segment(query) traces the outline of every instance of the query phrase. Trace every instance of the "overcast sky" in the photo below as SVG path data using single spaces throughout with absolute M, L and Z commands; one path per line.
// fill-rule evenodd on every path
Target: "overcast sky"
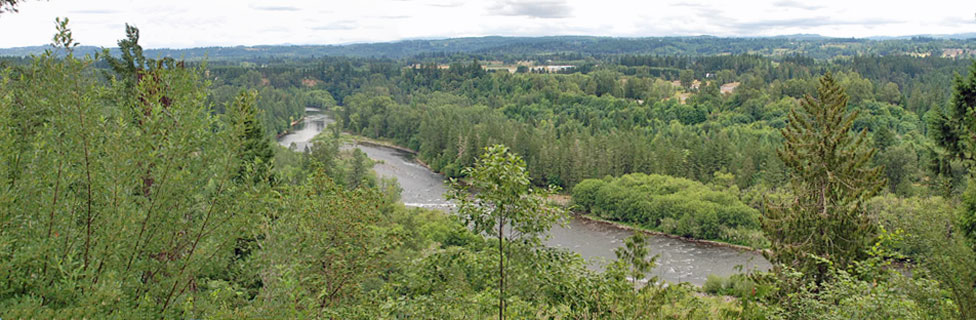
M 112 46 L 123 36 L 125 22 L 137 26 L 141 32 L 140 44 L 148 48 L 252 45 L 267 44 L 336 44 L 360 42 L 378 42 L 423 38 L 442 38 L 496 35 L 510 36 L 587 35 L 624 37 L 709 35 L 722 36 L 764 36 L 802 33 L 841 37 L 887 36 L 976 32 L 976 0 L 881 1 L 841 0 L 673 1 L 667 0 L 483 0 L 479 1 L 435 0 L 248 1 L 173 0 L 163 1 L 110 0 L 27 0 L 18 6 L 20 13 L 0 13 L 0 48 L 46 44 L 53 35 L 55 17 L 69 17 L 75 38 L 83 45 Z

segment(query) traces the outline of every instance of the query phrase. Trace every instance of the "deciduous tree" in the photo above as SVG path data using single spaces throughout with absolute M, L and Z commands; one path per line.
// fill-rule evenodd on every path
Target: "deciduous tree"
M 464 185 L 452 179 L 449 199 L 458 202 L 458 213 L 476 233 L 490 235 L 498 239 L 499 265 L 499 319 L 504 318 L 505 300 L 504 294 L 505 284 L 505 242 L 517 242 L 531 246 L 539 244 L 539 236 L 545 232 L 564 215 L 562 210 L 548 204 L 548 197 L 556 192 L 556 187 L 542 189 L 533 187 L 522 158 L 510 152 L 508 148 L 502 145 L 495 145 L 486 148 L 473 167 L 464 169 L 463 172 L 470 184 Z

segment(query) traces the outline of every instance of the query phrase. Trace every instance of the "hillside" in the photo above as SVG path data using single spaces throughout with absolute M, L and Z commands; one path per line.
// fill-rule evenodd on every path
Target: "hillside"
M 247 60 L 263 58 L 307 58 L 329 56 L 365 57 L 394 59 L 407 58 L 430 58 L 464 54 L 494 58 L 519 58 L 560 54 L 580 57 L 631 54 L 641 54 L 683 56 L 701 56 L 731 54 L 755 54 L 769 56 L 778 56 L 798 54 L 820 59 L 859 55 L 892 55 L 941 56 L 948 50 L 961 49 L 965 57 L 976 55 L 976 40 L 971 33 L 949 36 L 915 37 L 891 39 L 859 39 L 827 38 L 814 35 L 797 35 L 757 38 L 724 38 L 707 36 L 685 37 L 624 38 L 581 36 L 519 37 L 478 37 L 435 40 L 408 40 L 396 42 L 348 44 L 344 45 L 276 45 L 190 48 L 186 49 L 146 49 L 145 54 L 152 57 L 170 57 L 191 60 Z M 47 45 L 0 49 L 0 56 L 24 56 L 43 53 Z M 101 51 L 95 46 L 79 46 L 75 52 L 85 54 Z

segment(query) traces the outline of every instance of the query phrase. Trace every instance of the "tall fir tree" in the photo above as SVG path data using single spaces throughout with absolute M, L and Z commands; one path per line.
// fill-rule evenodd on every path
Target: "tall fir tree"
M 266 179 L 271 180 L 272 160 L 275 154 L 259 120 L 259 112 L 256 106 L 258 94 L 255 90 L 243 91 L 228 105 L 227 110 L 233 129 L 240 144 L 237 148 L 237 153 L 240 164 L 238 173 L 239 177 L 250 176 L 253 182 L 262 181 Z
M 938 175 L 942 176 L 943 180 L 948 180 L 952 178 L 952 163 L 961 163 L 968 168 L 971 178 L 976 172 L 976 129 L 976 62 L 974 62 L 967 77 L 956 77 L 951 101 L 944 112 L 934 114 L 929 123 L 929 135 L 938 147 L 933 152 L 933 163 L 929 166 Z M 976 188 L 972 180 L 963 195 L 963 209 L 960 214 L 960 226 L 967 237 L 976 242 L 976 192 L 967 189 Z
M 930 157 L 929 170 L 935 174 L 936 181 L 940 182 L 943 195 L 947 197 L 951 196 L 954 188 L 958 185 L 959 177 L 953 174 L 953 167 L 957 164 L 962 164 L 972 171 L 976 162 L 974 158 L 976 147 L 976 138 L 973 134 L 976 130 L 976 83 L 976 61 L 970 68 L 969 76 L 965 78 L 957 75 L 955 79 L 952 100 L 945 108 L 934 108 L 926 114 L 927 133 L 934 142 L 934 146 L 928 150 Z
M 947 284 L 954 299 L 959 301 L 960 313 L 965 316 L 976 315 L 976 269 L 972 268 L 976 251 L 976 62 L 974 62 L 967 77 L 956 76 L 952 98 L 944 113 L 936 113 L 929 123 L 929 134 L 937 146 L 932 168 L 943 180 L 948 182 L 946 190 L 951 192 L 952 164 L 960 162 L 968 168 L 969 176 L 968 184 L 962 195 L 956 223 L 961 234 L 966 241 L 964 249 L 952 245 L 953 229 L 948 227 L 944 246 L 939 249 L 949 252 L 934 257 L 935 273 L 943 283 Z M 967 257 L 960 260 L 956 257 Z
M 976 150 L 976 138 L 973 134 L 976 130 L 976 94 L 976 61 L 970 68 L 969 76 L 964 78 L 957 75 L 955 79 L 953 94 L 951 101 L 944 113 L 938 113 L 929 124 L 929 131 L 935 143 L 945 151 L 950 158 L 961 160 L 971 168 L 976 164 L 973 151 Z
M 868 146 L 865 131 L 855 134 L 851 130 L 858 113 L 847 111 L 847 96 L 829 72 L 820 81 L 817 98 L 807 95 L 799 104 L 800 108 L 791 108 L 789 125 L 781 131 L 786 141 L 777 154 L 791 171 L 791 186 L 794 196 L 788 203 L 768 206 L 762 220 L 762 228 L 771 243 L 771 250 L 767 255 L 771 262 L 793 268 L 818 281 L 829 271 L 828 261 L 838 268 L 844 268 L 864 257 L 865 251 L 875 236 L 876 226 L 866 215 L 865 202 L 879 192 L 884 185 L 883 168 L 870 165 L 876 150 Z
M 347 183 L 348 189 L 354 189 L 359 187 L 367 178 L 367 176 L 372 165 L 367 155 L 363 151 L 356 147 L 353 151 L 353 156 L 351 160 L 351 168 Z

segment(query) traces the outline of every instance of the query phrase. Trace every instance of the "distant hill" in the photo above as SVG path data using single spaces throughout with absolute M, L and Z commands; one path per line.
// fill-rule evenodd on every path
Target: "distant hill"
M 276 45 L 192 48 L 186 49 L 147 49 L 145 55 L 152 57 L 170 57 L 191 60 L 207 59 L 212 61 L 278 58 L 305 58 L 329 56 L 388 58 L 432 58 L 461 54 L 479 56 L 487 58 L 520 58 L 552 55 L 597 56 L 635 54 L 699 56 L 706 55 L 735 54 L 781 55 L 798 54 L 820 59 L 827 59 L 839 56 L 872 54 L 876 55 L 923 54 L 940 56 L 944 49 L 976 49 L 976 33 L 969 34 L 868 39 L 830 38 L 808 34 L 750 38 L 727 38 L 707 36 L 689 37 L 622 38 L 582 36 L 510 37 L 491 36 L 434 40 L 408 40 L 395 42 L 336 45 Z M 33 46 L 4 49 L 0 49 L 0 56 L 23 56 L 42 53 L 48 46 Z M 102 50 L 88 45 L 76 48 L 76 54 L 93 54 Z
M 48 45 L 46 46 L 34 46 L 10 48 L 0 49 L 0 56 L 17 56 L 19 57 L 33 55 L 37 55 L 43 53 L 44 51 L 53 48 Z M 101 52 L 102 48 L 91 46 L 81 46 L 74 48 L 77 55 L 93 54 L 96 52 Z
M 969 39 L 976 39 L 976 32 L 972 33 L 947 34 L 941 35 L 933 35 L 929 34 L 905 36 L 887 36 L 889 37 L 881 36 L 867 38 L 873 40 L 886 40 L 909 39 L 920 38 L 943 39 L 958 39 L 962 40 Z

